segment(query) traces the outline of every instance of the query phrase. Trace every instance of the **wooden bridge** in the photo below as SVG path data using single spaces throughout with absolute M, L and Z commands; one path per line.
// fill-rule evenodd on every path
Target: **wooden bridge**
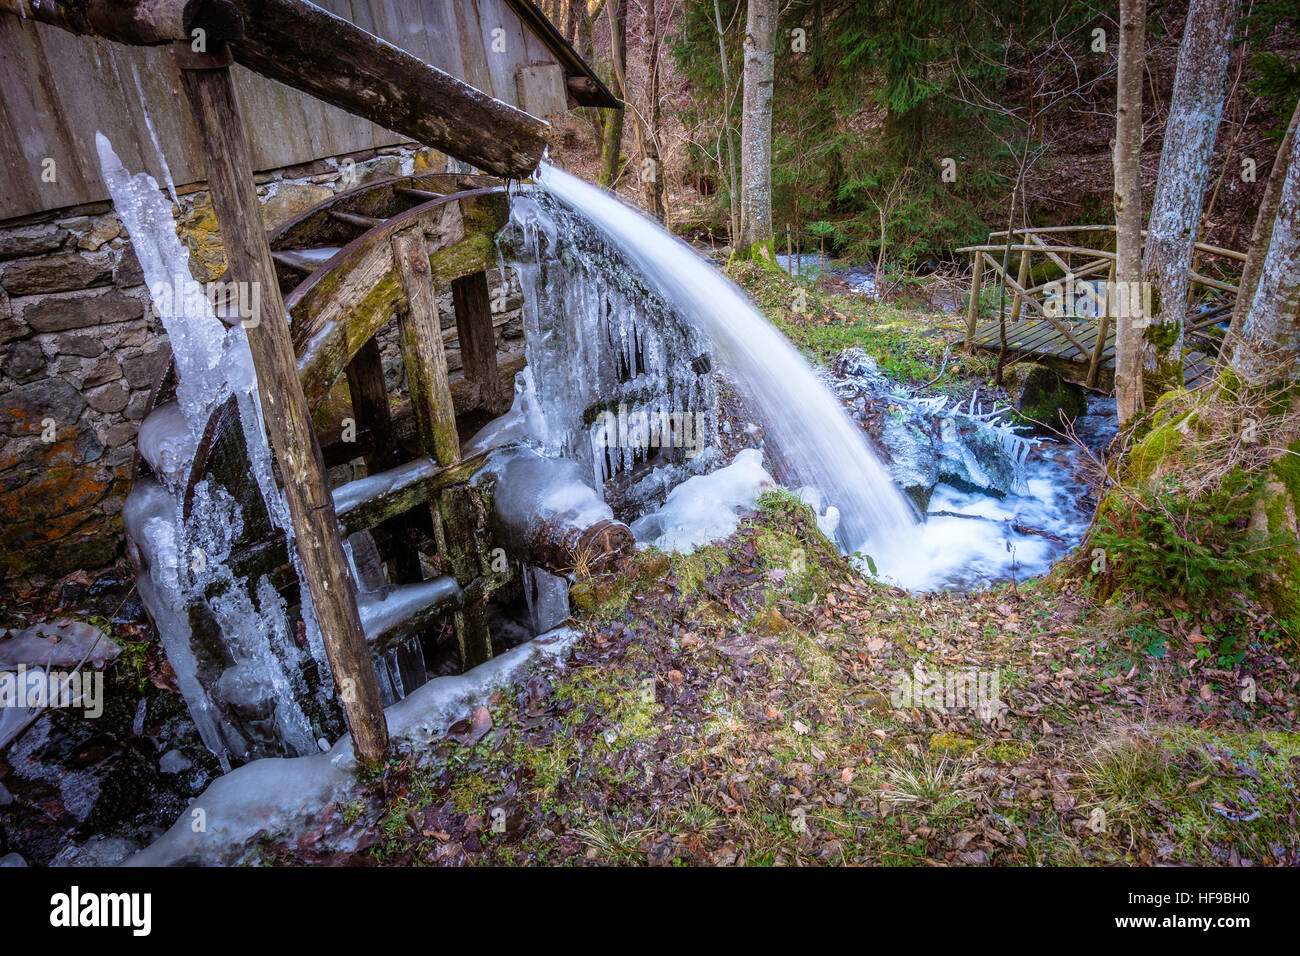
M 1083 225 L 991 232 L 988 243 L 957 250 L 973 255 L 972 281 L 966 321 L 965 346 L 999 353 L 1003 347 L 1003 325 L 1007 354 L 1021 358 L 1049 360 L 1088 387 L 1095 387 L 1103 373 L 1113 374 L 1115 350 L 1114 303 L 1115 274 L 1114 225 Z M 1185 319 L 1188 346 L 1183 357 L 1186 385 L 1194 388 L 1209 377 L 1217 342 L 1210 329 L 1230 315 L 1238 288 L 1231 280 L 1246 258 L 1245 254 L 1199 242 L 1195 246 L 1189 299 L 1205 306 Z M 992 271 L 992 282 L 1005 293 L 1005 323 L 996 314 L 981 324 L 981 305 L 986 289 L 985 272 Z M 1018 271 L 1013 278 L 1003 263 L 1013 254 L 1018 257 Z

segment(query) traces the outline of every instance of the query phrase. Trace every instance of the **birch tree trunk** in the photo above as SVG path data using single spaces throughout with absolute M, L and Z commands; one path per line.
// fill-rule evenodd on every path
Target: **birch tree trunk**
M 1300 376 L 1300 137 L 1292 136 L 1287 156 L 1279 156 L 1278 162 L 1286 162 L 1286 173 L 1280 193 L 1267 253 L 1260 270 L 1258 285 L 1242 324 L 1239 341 L 1230 366 L 1249 385 L 1262 385 L 1293 381 Z
M 1142 273 L 1152 289 L 1152 314 L 1143 335 L 1142 358 L 1143 398 L 1149 407 L 1166 391 L 1182 385 L 1184 326 L 1189 297 L 1189 275 L 1217 133 L 1223 110 L 1232 40 L 1240 10 L 1240 0 L 1192 0 L 1179 53 L 1175 82 L 1164 137 L 1158 179 L 1152 202 Z
M 736 252 L 742 256 L 751 256 L 773 261 L 773 234 L 771 218 L 771 162 L 772 116 L 777 11 L 777 0 L 748 0 L 744 58 L 741 159 L 741 237 Z
M 1115 378 L 1118 420 L 1123 425 L 1143 410 L 1141 351 L 1144 320 L 1141 289 L 1142 211 L 1140 171 L 1142 78 L 1144 50 L 1145 0 L 1120 0 L 1116 128 L 1114 152 L 1114 201 L 1117 237 L 1116 373 Z
M 601 169 L 598 175 L 598 185 L 612 188 L 619 174 L 623 135 L 625 109 L 610 110 L 604 125 Z M 607 0 L 606 5 L 610 30 L 611 63 L 617 86 L 626 69 L 626 40 L 627 0 Z
M 1300 102 L 1298 102 L 1274 160 L 1257 215 L 1238 286 L 1238 293 L 1228 331 L 1220 348 L 1220 364 L 1231 359 L 1243 325 L 1257 290 L 1261 268 L 1269 247 L 1283 186 L 1288 168 L 1287 162 L 1300 120 Z

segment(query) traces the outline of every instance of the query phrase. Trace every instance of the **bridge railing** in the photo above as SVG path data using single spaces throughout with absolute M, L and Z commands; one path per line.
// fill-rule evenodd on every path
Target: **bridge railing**
M 991 232 L 987 243 L 956 250 L 974 256 L 964 342 L 969 350 L 973 346 L 987 271 L 1010 303 L 1008 322 L 1022 322 L 1027 309 L 1046 322 L 1088 363 L 1087 383 L 1095 384 L 1115 315 L 1115 253 L 1113 249 L 1114 225 L 1073 225 Z M 1222 320 L 1231 309 L 1238 287 L 1232 282 L 1196 270 L 1197 263 L 1207 258 L 1215 261 L 1220 276 L 1230 276 L 1246 258 L 1245 254 L 1197 241 L 1194 247 L 1194 267 L 1189 273 L 1192 285 L 1228 294 L 1229 301 L 1198 313 L 1185 324 L 1188 332 L 1199 332 Z M 1096 336 L 1090 347 L 1081 340 L 1080 331 L 1093 322 L 1097 325 Z M 1030 286 L 1031 277 L 1048 264 L 1053 277 Z M 1014 278 L 1010 271 L 1011 256 L 1019 257 Z M 1111 242 L 1097 241 L 1111 236 Z

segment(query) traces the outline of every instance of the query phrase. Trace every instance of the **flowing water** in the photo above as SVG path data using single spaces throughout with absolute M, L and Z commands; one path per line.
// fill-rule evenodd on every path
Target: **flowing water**
M 687 245 L 615 197 L 544 163 L 537 178 L 547 193 L 602 230 L 659 296 L 707 337 L 712 353 L 762 421 L 764 450 L 785 485 L 817 490 L 816 497 L 840 512 L 836 536 L 843 551 L 871 556 L 864 569 L 912 590 L 982 587 L 1009 578 L 1041 574 L 1077 543 L 1087 523 L 1086 484 L 1075 475 L 1079 452 L 1048 440 L 1027 455 L 1011 455 L 1018 475 L 1009 488 L 963 490 L 941 480 L 934 488 L 926 520 L 922 521 L 835 392 L 835 377 L 817 373 L 720 270 Z M 1106 438 L 1107 405 L 1103 404 L 1079 426 L 1080 437 Z M 990 426 L 981 439 L 1005 443 L 1010 434 L 1004 425 Z M 571 310 L 589 310 L 587 302 L 568 298 L 561 305 Z M 681 527 L 674 534 L 693 541 L 698 529 Z M 555 231 L 555 222 L 549 220 L 534 232 Z M 804 267 L 826 267 L 810 255 Z M 674 514 L 690 510 L 678 502 Z
M 545 163 L 537 176 L 545 190 L 583 215 L 610 236 L 657 292 L 708 337 L 713 355 L 762 420 L 769 447 L 778 448 L 786 466 L 785 483 L 793 486 L 808 485 L 818 489 L 840 511 L 839 543 L 847 552 L 861 550 L 884 555 L 894 543 L 913 534 L 919 519 L 853 421 L 797 350 L 750 304 L 743 292 L 683 242 L 612 196 Z

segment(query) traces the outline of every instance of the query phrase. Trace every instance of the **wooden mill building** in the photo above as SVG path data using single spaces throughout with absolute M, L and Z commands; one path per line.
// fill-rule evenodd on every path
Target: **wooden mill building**
M 39 20 L 54 12 L 128 8 L 127 0 L 94 0 L 80 5 L 43 0 L 39 17 L 28 0 L 0 0 L 0 518 L 8 531 L 0 557 L 0 576 L 10 584 L 47 581 L 74 570 L 101 568 L 119 556 L 123 542 L 119 514 L 133 474 L 136 434 L 169 353 L 140 268 L 100 176 L 95 133 L 103 132 L 129 171 L 148 171 L 176 202 L 177 229 L 191 256 L 191 271 L 200 282 L 217 279 L 228 265 L 209 190 L 200 136 L 181 91 L 181 75 L 166 45 L 129 45 Z M 545 120 L 581 107 L 617 107 L 617 101 L 541 12 L 527 0 L 320 0 L 318 7 L 459 80 L 494 99 Z M 248 138 L 259 204 L 269 232 L 338 193 L 390 177 L 469 170 L 439 150 L 235 63 L 231 71 Z M 493 319 L 501 350 L 521 347 L 517 295 L 512 291 Z M 450 303 L 447 358 L 454 379 L 461 365 Z M 335 72 L 338 63 L 318 62 L 320 74 Z

